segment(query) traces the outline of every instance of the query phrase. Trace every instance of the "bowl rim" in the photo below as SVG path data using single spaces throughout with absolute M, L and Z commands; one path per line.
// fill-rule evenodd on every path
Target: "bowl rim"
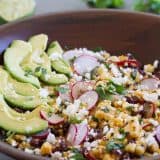
M 83 10 L 73 11 L 67 11 L 51 13 L 44 14 L 38 15 L 28 18 L 18 20 L 14 22 L 11 22 L 7 24 L 2 24 L 4 25 L 0 26 L 0 31 L 2 31 L 9 27 L 11 27 L 15 25 L 20 24 L 24 22 L 29 22 L 27 21 L 33 20 L 42 19 L 47 17 L 58 16 L 58 17 L 63 16 L 75 15 L 93 14 L 106 14 L 108 13 L 115 14 L 119 13 L 125 15 L 129 15 L 138 16 L 155 19 L 159 21 L 160 21 L 160 16 L 149 13 L 138 12 L 125 10 L 117 9 L 81 9 Z M 32 158 L 36 160 L 48 160 L 49 158 L 41 156 L 35 155 L 30 154 L 16 148 L 15 148 L 8 144 L 2 141 L 0 141 L 0 152 L 13 157 L 21 158 L 25 159 Z M 154 158 L 156 160 L 160 159 L 160 155 L 156 155 L 158 156 L 154 156 Z M 147 157 L 143 159 L 146 160 L 152 160 L 153 158 L 147 158 Z
M 119 13 L 125 15 L 141 16 L 145 17 L 152 18 L 159 20 L 160 20 L 160 15 L 155 14 L 146 12 L 133 11 L 118 9 L 100 9 L 91 8 L 87 9 L 81 9 L 77 11 L 73 10 L 69 11 L 56 12 L 50 13 L 41 14 L 37 15 L 33 15 L 32 17 L 24 18 L 19 19 L 15 21 L 6 23 L 7 24 L 0 25 L 0 30 L 2 30 L 13 25 L 17 25 L 16 24 L 32 20 L 41 19 L 46 17 L 55 16 L 62 16 L 76 14 L 87 14 L 98 13 L 96 14 L 109 13 L 117 14 Z

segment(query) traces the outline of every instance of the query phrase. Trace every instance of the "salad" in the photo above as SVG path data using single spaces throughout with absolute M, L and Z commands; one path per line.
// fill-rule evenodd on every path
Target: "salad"
M 85 48 L 63 49 L 57 41 L 53 41 L 48 46 L 48 36 L 44 34 L 39 34 L 31 37 L 28 41 L 14 40 L 11 44 L 5 51 L 3 56 L 4 64 L 0 68 L 0 136 L 1 140 L 20 150 L 32 154 L 48 157 L 54 160 L 121 160 L 138 158 L 160 154 L 160 65 L 159 60 L 155 60 L 153 64 L 149 64 L 143 65 L 130 53 L 117 56 L 112 55 L 100 48 L 89 50 Z

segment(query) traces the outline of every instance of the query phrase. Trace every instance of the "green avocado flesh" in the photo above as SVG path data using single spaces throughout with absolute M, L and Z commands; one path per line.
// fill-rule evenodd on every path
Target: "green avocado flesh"
M 50 60 L 48 56 L 45 52 L 45 51 L 47 44 L 48 40 L 48 36 L 44 34 L 40 34 L 34 36 L 29 39 L 29 43 L 31 44 L 32 48 L 32 52 L 25 58 L 21 64 L 22 68 L 27 71 L 31 71 L 34 75 L 39 77 L 40 79 L 41 80 L 47 84 L 52 85 L 67 83 L 68 79 L 65 75 L 61 74 L 57 74 L 51 71 L 51 64 Z M 60 63 L 56 63 L 57 67 L 58 69 L 58 67 L 63 70 L 64 68 L 64 71 L 68 67 L 63 67 L 64 65 L 62 62 Z M 39 74 L 36 73 L 36 69 L 40 68 L 39 67 L 45 71 L 45 73 Z M 68 73 L 68 70 L 65 71 Z M 48 77 L 50 78 L 45 78 Z
M 69 66 L 68 62 L 65 61 L 61 58 L 53 59 L 51 58 L 51 62 L 52 68 L 58 72 L 63 73 L 69 75 L 70 75 L 71 71 L 70 64 Z M 62 55 L 64 51 L 63 50 L 59 43 L 57 41 L 53 41 L 49 46 L 48 51 L 47 49 L 47 53 L 50 57 L 54 56 L 54 54 L 58 54 Z
M 1 0 L 0 3 L 0 24 L 1 24 L 22 18 L 33 14 L 35 7 L 35 1 L 33 0 Z
M 2 95 L 0 93 L 0 127 L 8 131 L 10 131 L 21 134 L 33 134 L 41 131 L 46 129 L 48 127 L 48 123 L 40 118 L 40 117 L 35 114 L 35 113 L 39 113 L 39 110 L 35 111 L 37 112 L 34 111 L 28 114 L 29 115 L 25 114 L 19 113 L 15 111 L 8 106 L 4 100 Z
M 4 69 L 0 68 L 0 91 L 4 96 L 7 101 L 13 105 L 20 108 L 25 109 L 32 109 L 36 107 L 41 104 L 45 103 L 44 100 L 41 99 L 39 95 L 39 90 L 33 86 L 27 83 L 25 83 L 19 82 L 13 79 L 12 78 Z
M 24 71 L 20 65 L 23 60 L 28 54 L 32 52 L 32 47 L 29 43 L 19 40 L 15 40 L 8 49 L 7 48 L 4 54 L 4 62 L 7 69 L 12 75 L 14 77 L 18 80 L 23 82 L 30 83 L 34 85 L 39 88 L 40 87 L 40 83 L 38 79 L 32 75 L 26 75 L 25 71 Z

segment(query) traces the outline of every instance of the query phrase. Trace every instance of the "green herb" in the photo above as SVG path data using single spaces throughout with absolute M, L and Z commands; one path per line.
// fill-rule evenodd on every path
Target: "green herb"
M 107 69 L 109 69 L 110 64 L 106 63 L 104 64 Z
M 142 123 L 143 119 L 141 117 L 138 119 L 140 124 Z
M 86 158 L 84 158 L 84 157 L 78 150 L 74 148 L 75 149 L 72 149 L 73 154 L 75 154 L 69 159 L 72 160 L 86 160 Z
M 124 0 L 87 0 L 88 4 L 93 7 L 100 8 L 119 8 L 123 7 L 124 4 Z
M 99 119 L 94 116 L 92 116 L 92 120 L 96 122 L 99 122 Z
M 57 90 L 58 91 L 62 94 L 64 94 L 68 92 L 70 90 L 68 88 L 60 87 L 58 87 Z
M 99 52 L 103 50 L 103 48 L 101 47 L 97 47 L 93 49 L 91 49 L 95 52 Z
M 132 106 L 127 106 L 126 109 L 131 112 L 132 112 L 134 107 Z
M 33 72 L 30 70 L 26 70 L 25 72 L 25 76 L 28 76 L 33 75 Z
M 131 72 L 131 76 L 133 80 L 135 80 L 137 76 L 137 70 L 133 70 L 135 71 Z
M 101 110 L 104 111 L 106 113 L 110 112 L 108 111 L 110 110 L 106 107 L 103 109 Z
M 44 68 L 40 66 L 39 66 L 35 68 L 35 72 L 36 76 L 41 77 L 39 76 L 43 75 L 47 74 L 47 70 Z
M 125 87 L 122 85 L 115 84 L 114 82 L 110 81 L 111 82 L 104 84 L 106 85 L 100 85 L 96 87 L 96 91 L 98 94 L 100 98 L 100 99 L 104 100 L 105 99 L 111 99 L 112 95 L 119 93 L 120 94 L 124 94 L 125 92 Z
M 114 150 L 123 149 L 124 147 L 124 145 L 122 143 L 114 141 L 115 140 L 111 140 L 107 143 L 106 148 L 106 149 L 109 153 L 110 152 Z
M 126 137 L 128 134 L 128 132 L 124 132 L 126 131 L 122 128 L 119 128 L 119 131 L 122 137 L 121 138 L 117 138 L 116 140 L 121 141 L 123 141 Z
M 69 118 L 69 123 L 74 124 L 78 124 L 82 122 L 82 120 L 80 120 L 76 117 L 74 116 Z
M 138 11 L 148 12 L 157 13 L 155 14 L 160 14 L 160 0 L 136 0 L 134 5 L 134 9 Z

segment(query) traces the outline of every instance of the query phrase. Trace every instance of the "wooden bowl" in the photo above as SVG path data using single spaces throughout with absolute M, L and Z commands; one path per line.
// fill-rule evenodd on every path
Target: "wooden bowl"
M 35 34 L 42 33 L 46 33 L 49 37 L 49 41 L 54 40 L 58 40 L 63 46 L 76 47 L 80 47 L 95 48 L 99 46 L 114 54 L 125 53 L 129 52 L 134 53 L 139 60 L 144 63 L 152 63 L 156 59 L 160 58 L 160 17 L 155 15 L 139 13 L 135 13 L 123 11 L 115 10 L 90 10 L 86 11 L 70 12 L 44 15 L 31 18 L 27 20 L 5 25 L 0 27 L 0 52 L 2 53 L 9 44 L 15 39 L 22 39 L 26 40 L 31 36 Z M 20 160 L 26 160 L 30 159 L 35 160 L 43 160 L 48 158 L 31 155 L 24 152 L 16 149 L 3 142 L 0 142 L 0 151 L 13 157 Z M 158 156 L 153 159 L 160 159 Z M 2 55 L 0 58 L 2 59 Z

